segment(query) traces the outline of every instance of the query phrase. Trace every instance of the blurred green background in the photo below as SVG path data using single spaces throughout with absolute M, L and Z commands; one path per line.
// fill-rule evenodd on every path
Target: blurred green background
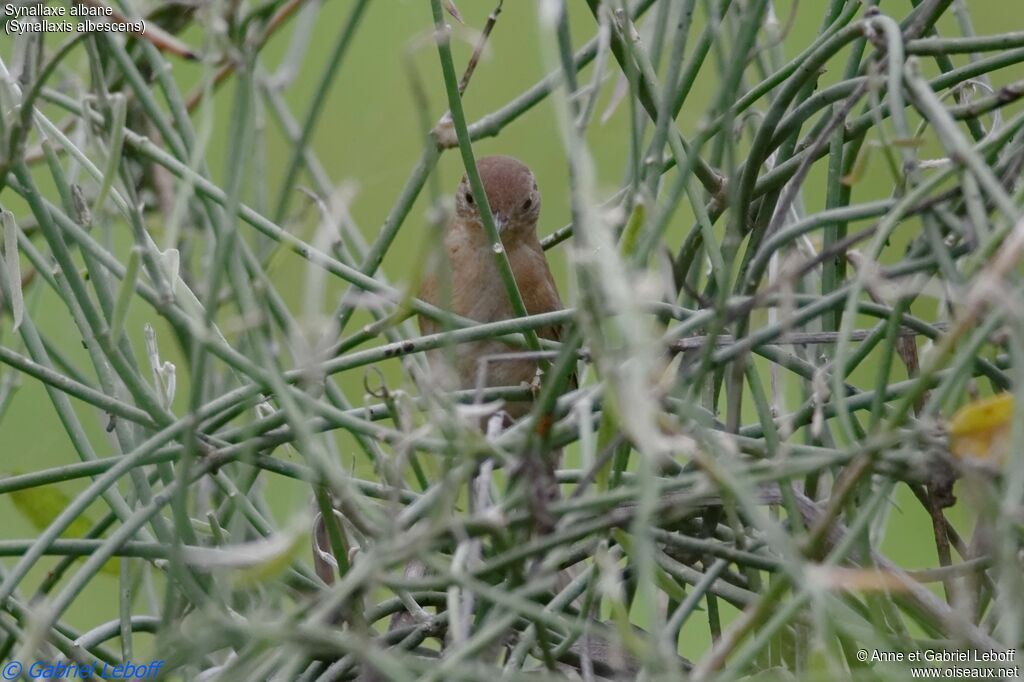
M 410 58 L 430 100 L 429 120 L 434 123 L 446 109 L 428 2 L 421 0 L 378 0 L 370 5 L 330 92 L 311 145 L 335 184 L 350 183 L 356 190 L 349 210 L 367 240 L 372 241 L 420 155 L 424 142 L 406 60 Z M 501 107 L 551 70 L 543 45 L 551 36 L 540 27 L 538 2 L 508 0 L 464 100 L 470 122 Z M 567 166 L 551 103 L 545 101 L 507 127 L 498 137 L 477 142 L 476 155 L 509 154 L 520 158 L 534 169 L 544 198 L 541 230 L 545 235 L 568 222 Z M 1 470 L 25 472 L 78 461 L 41 385 L 25 379 L 0 424 Z M 323 67 L 352 4 L 347 0 L 326 0 L 319 8 L 301 71 L 283 93 L 297 119 L 305 116 Z M 883 549 L 898 565 L 911 569 L 937 565 L 930 520 L 904 487 L 894 504 Z M 626 100 L 605 123 L 596 119 L 586 135 L 603 198 L 611 195 L 620 185 L 628 152 L 630 108 Z M 273 204 L 292 147 L 264 109 L 253 149 L 252 169 L 266 167 L 266 186 L 250 177 L 245 201 L 255 206 Z M 392 282 L 402 285 L 426 247 L 430 186 L 420 196 L 382 268 Z M 90 365 L 65 307 L 51 291 L 44 291 L 30 304 L 35 322 L 84 369 Z M 70 624 L 85 629 L 117 617 L 116 579 L 102 573 L 67 614 Z M 806 47 L 818 31 L 825 3 L 777 3 L 775 10 L 783 27 L 792 23 L 782 44 L 787 60 Z M 215 181 L 222 184 L 234 86 L 229 81 L 209 104 L 215 126 L 206 153 Z M 179 366 L 177 404 L 183 405 L 189 391 L 184 362 L 167 331 L 152 312 L 136 300 L 127 330 L 143 363 L 142 325 L 148 321 L 163 330 L 160 336 L 162 355 Z M 1017 4 L 993 0 L 975 0 L 967 4 L 977 34 L 1024 29 L 1024 15 Z M 721 71 L 712 52 L 677 124 L 690 137 L 701 123 Z M 291 254 L 279 254 L 271 274 L 294 313 L 302 310 L 308 266 Z M 456 28 L 455 55 L 460 72 L 493 3 L 483 0 L 458 1 L 466 26 Z M 274 479 L 267 492 L 281 526 L 293 514 L 308 509 L 308 487 Z M 879 154 L 853 192 L 855 202 L 884 197 L 892 192 L 892 180 Z M 3 539 L 28 538 L 39 532 L 7 494 L 0 497 Z M 293 198 L 291 230 L 312 240 L 317 214 L 304 196 Z M 568 243 L 548 253 L 568 306 L 573 299 Z M 272 39 L 262 54 L 262 64 L 272 72 L 285 56 L 297 19 Z M 593 36 L 596 25 L 583 3 L 571 3 L 573 39 L 578 46 Z M 695 618 L 684 632 L 684 654 L 697 657 L 710 640 L 703 619 Z M 445 153 L 437 171 L 442 190 L 449 194 L 463 172 L 457 152 Z M 815 167 L 802 196 L 808 211 L 820 210 L 824 202 L 824 167 Z M 114 453 L 104 443 L 102 414 L 76 405 L 102 457 Z M 204 67 L 181 61 L 175 74 L 185 93 L 192 91 Z M 676 214 L 668 243 L 677 248 L 693 222 L 688 208 Z M 338 377 L 349 398 L 357 405 L 363 402 L 363 372 Z M 612 61 L 598 104 L 598 119 L 612 99 L 619 73 Z M 395 361 L 381 365 L 392 387 L 414 388 Z M 372 475 L 360 453 L 339 433 L 342 452 L 365 476 Z M 328 281 L 323 312 L 328 313 L 346 287 L 341 281 Z M 913 220 L 898 229 L 891 251 L 898 254 L 917 228 Z M 28 594 L 57 559 L 42 560 L 20 593 Z M 911 2 L 882 2 L 881 9 L 900 20 L 910 9 Z M 992 85 L 997 86 L 1024 77 L 1024 68 L 999 71 Z M 964 534 L 970 533 L 969 511 L 960 506 L 950 516 Z M 126 250 L 131 243 L 124 225 L 114 223 L 114 244 Z M 845 51 L 821 78 L 822 86 L 838 79 Z M 181 36 L 193 46 L 204 46 L 205 33 L 194 27 Z M 934 299 L 926 299 L 914 307 L 914 313 L 934 319 Z M 7 190 L 0 199 L 20 216 L 26 211 Z M 11 344 L 10 319 L 0 320 L 1 342 Z M 950 16 L 938 27 L 945 36 L 959 33 Z M 866 383 L 874 379 L 870 357 L 860 370 Z M 932 142 L 920 150 L 923 157 L 941 155 Z M 159 244 L 163 227 L 156 218 L 150 226 Z M 68 484 L 57 487 L 71 496 L 84 486 Z M 253 239 L 254 230 L 239 222 L 240 234 Z M 276 455 L 295 459 L 295 454 L 282 447 Z M 84 74 L 85 60 L 80 55 L 73 61 Z M 698 12 L 695 29 L 703 28 L 706 19 Z M 370 318 L 357 316 L 348 331 Z M 581 74 L 581 83 L 589 83 L 590 67 Z M 0 45 L 0 54 L 9 59 L 9 46 Z M 105 510 L 97 507 L 91 511 L 94 520 Z M 892 380 L 905 378 L 901 365 Z M 935 72 L 933 63 L 925 62 L 926 72 Z M 651 24 L 640 22 L 645 37 Z

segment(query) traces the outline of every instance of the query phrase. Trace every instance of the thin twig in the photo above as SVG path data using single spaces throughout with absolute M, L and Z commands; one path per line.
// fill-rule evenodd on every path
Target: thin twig
M 836 343 L 840 336 L 840 332 L 789 332 L 771 341 L 773 345 L 816 345 Z M 705 347 L 710 336 L 691 336 L 673 341 L 670 345 L 671 350 L 679 352 Z M 865 329 L 857 329 L 850 332 L 849 336 L 850 340 L 859 341 L 866 339 L 873 334 L 875 330 Z M 736 338 L 731 335 L 715 335 L 715 346 L 726 347 L 736 344 Z M 906 338 L 922 335 L 919 331 L 913 329 L 901 328 L 898 333 L 901 338 Z M 949 326 L 942 323 L 934 325 L 936 329 L 944 330 Z
M 478 41 L 468 62 L 462 77 L 459 82 L 458 89 L 460 95 L 464 94 L 481 57 L 484 49 L 491 33 L 502 10 L 504 0 L 500 0 L 488 16 Z

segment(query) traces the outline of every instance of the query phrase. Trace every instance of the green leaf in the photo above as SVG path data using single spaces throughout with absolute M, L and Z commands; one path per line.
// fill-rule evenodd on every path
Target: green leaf
M 102 183 L 94 201 L 92 213 L 99 213 L 103 203 L 115 182 L 121 161 L 127 110 L 127 98 L 119 93 L 111 96 L 112 105 L 111 120 L 111 137 L 108 157 L 103 176 Z
M 634 206 L 621 238 L 621 253 L 625 256 L 631 255 L 635 252 L 641 226 L 643 226 L 646 213 L 646 208 L 642 199 L 636 202 Z
M 19 229 L 13 214 L 4 208 L 0 208 L 0 224 L 2 224 L 3 234 L 4 257 L 7 273 L 10 280 L 11 299 L 9 303 L 14 323 L 12 330 L 17 331 L 23 319 L 24 313 L 24 304 L 18 245 L 18 237 Z
M 271 582 L 286 571 L 301 551 L 309 535 L 310 521 L 306 518 L 291 524 L 288 529 L 280 531 L 260 540 L 215 548 L 185 547 L 184 559 L 197 568 L 212 572 L 228 571 L 234 583 L 241 588 Z
M 110 325 L 112 342 L 118 343 L 123 332 L 125 322 L 129 308 L 135 293 L 141 256 L 141 249 L 136 246 L 131 249 L 125 275 L 116 301 Z
M 655 578 L 659 588 L 671 598 L 677 601 L 682 601 L 686 598 L 686 593 L 670 575 L 661 568 L 657 566 L 655 568 Z M 612 535 L 616 542 L 623 547 L 625 551 L 631 558 L 635 564 L 636 560 L 632 538 L 629 534 L 621 529 L 616 528 L 612 530 Z
M 72 498 L 55 485 L 45 485 L 32 488 L 16 490 L 9 493 L 11 499 L 18 510 L 39 532 L 49 527 L 53 522 L 72 502 Z M 88 536 L 90 531 L 97 524 L 83 513 L 75 518 L 64 532 L 63 538 L 83 538 Z M 111 575 L 118 575 L 119 571 L 117 561 L 112 558 L 103 565 L 102 572 Z
M 72 499 L 60 489 L 51 485 L 45 485 L 32 488 L 16 490 L 10 493 L 11 498 L 19 512 L 38 530 L 42 531 L 49 527 L 52 523 L 71 503 Z M 80 515 L 74 519 L 65 531 L 64 537 L 71 538 L 84 538 L 95 524 L 86 515 Z

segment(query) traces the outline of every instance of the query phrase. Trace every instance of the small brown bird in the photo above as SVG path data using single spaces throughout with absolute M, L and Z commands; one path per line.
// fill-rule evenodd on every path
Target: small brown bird
M 562 304 L 537 233 L 541 199 L 533 173 L 524 163 L 507 156 L 490 156 L 478 160 L 477 165 L 491 210 L 526 309 L 531 315 L 560 310 Z M 495 261 L 493 250 L 468 181 L 464 175 L 457 191 L 455 217 L 445 236 L 444 247 L 450 295 L 443 294 L 444 273 L 428 269 L 419 293 L 421 299 L 467 318 L 483 322 L 492 322 L 515 317 Z M 536 360 L 521 357 L 502 359 L 501 355 L 519 351 L 500 341 L 489 340 L 460 345 L 456 350 L 454 367 L 460 389 L 476 388 L 482 370 L 484 387 L 515 386 L 533 381 L 537 368 Z M 529 412 L 529 402 L 512 402 L 504 407 L 511 417 L 517 418 Z M 433 320 L 420 315 L 420 328 L 424 335 L 439 332 L 439 324 Z M 558 340 L 560 333 L 559 327 L 538 329 L 539 337 Z M 434 368 L 445 361 L 443 353 L 434 353 L 429 360 Z

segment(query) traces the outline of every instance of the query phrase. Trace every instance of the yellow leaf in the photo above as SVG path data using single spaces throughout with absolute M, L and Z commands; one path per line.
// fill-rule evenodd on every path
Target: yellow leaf
M 815 581 L 818 586 L 832 590 L 841 590 L 865 592 L 880 591 L 891 592 L 906 591 L 908 587 L 908 581 L 895 573 L 872 568 L 868 569 L 821 565 L 809 568 L 809 578 Z
M 874 150 L 873 145 L 869 144 L 862 147 L 849 173 L 840 178 L 840 182 L 846 186 L 852 186 L 858 183 L 864 176 L 866 172 L 870 158 Z
M 1012 393 L 1002 393 L 994 396 L 974 401 L 960 408 L 950 419 L 947 430 L 950 438 L 951 451 L 956 457 L 996 461 L 1000 461 L 1005 457 L 1008 446 L 1008 437 L 1014 409 L 1014 401 Z

